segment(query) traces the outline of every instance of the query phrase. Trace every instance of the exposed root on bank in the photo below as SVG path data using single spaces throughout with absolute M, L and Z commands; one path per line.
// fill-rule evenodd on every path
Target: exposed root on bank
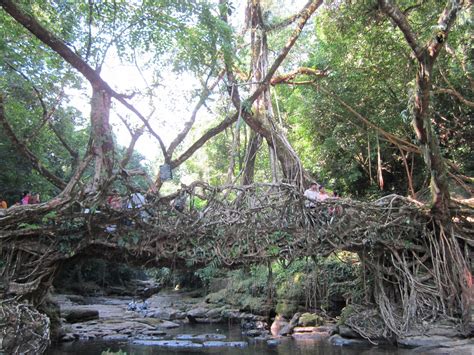
M 20 303 L 13 299 L 0 301 L 0 334 L 3 339 L 2 343 L 2 347 L 5 352 L 9 354 L 42 354 L 50 344 L 50 322 L 48 317 L 40 313 L 33 307 L 26 304 Z

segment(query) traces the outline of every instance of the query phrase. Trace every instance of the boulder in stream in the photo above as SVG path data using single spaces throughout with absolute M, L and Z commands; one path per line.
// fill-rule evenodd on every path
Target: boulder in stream
M 85 322 L 91 320 L 97 319 L 99 318 L 99 314 L 98 310 L 90 309 L 81 309 L 75 308 L 73 309 L 64 309 L 62 310 L 62 314 L 65 319 L 68 323 L 72 323 Z

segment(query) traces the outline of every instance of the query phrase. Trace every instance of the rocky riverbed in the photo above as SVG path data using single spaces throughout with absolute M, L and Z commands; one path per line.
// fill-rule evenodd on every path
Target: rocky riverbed
M 227 340 L 225 335 L 219 333 L 195 334 L 183 334 L 178 331 L 181 326 L 191 324 L 215 324 L 217 330 L 222 322 L 232 322 L 240 326 L 244 335 L 253 340 L 267 341 L 270 345 L 275 344 L 279 341 L 271 335 L 270 329 L 263 316 L 259 316 L 226 306 L 218 307 L 207 303 L 201 298 L 193 298 L 188 293 L 168 291 L 152 296 L 144 302 L 138 302 L 126 297 L 82 297 L 74 295 L 54 295 L 53 298 L 60 306 L 63 327 L 60 341 L 65 342 L 80 340 L 126 340 L 137 344 L 172 347 L 213 347 L 217 346 L 244 347 L 248 344 L 244 341 L 236 342 Z M 301 332 L 296 332 L 294 336 L 307 339 L 312 338 L 320 340 L 329 337 L 330 327 L 300 327 Z M 287 323 L 277 325 L 283 328 Z
M 249 344 L 264 343 L 269 347 L 277 346 L 291 338 L 297 342 L 311 342 L 335 346 L 371 348 L 371 343 L 360 338 L 347 327 L 338 327 L 334 325 L 318 326 L 302 326 L 300 315 L 295 315 L 291 321 L 278 318 L 270 325 L 265 317 L 256 315 L 226 306 L 218 306 L 204 302 L 204 298 L 196 298 L 187 292 L 164 291 L 157 295 L 153 295 L 144 302 L 134 300 L 129 297 L 84 297 L 73 295 L 54 295 L 52 299 L 60 305 L 62 321 L 61 342 L 87 341 L 119 341 L 137 345 L 170 348 L 246 348 Z M 474 342 L 470 339 L 455 339 L 437 334 L 409 339 L 402 345 L 422 351 L 427 354 L 474 354 Z M 234 329 L 239 329 L 239 337 L 229 337 L 222 332 L 223 324 L 235 323 Z M 192 324 L 204 324 L 208 327 L 195 327 L 191 333 L 186 332 Z M 403 353 L 397 349 L 396 355 Z

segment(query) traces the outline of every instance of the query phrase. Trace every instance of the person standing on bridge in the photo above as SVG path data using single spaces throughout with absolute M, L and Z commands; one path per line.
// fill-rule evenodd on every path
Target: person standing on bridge
M 109 196 L 107 200 L 107 202 L 110 208 L 114 210 L 119 211 L 122 209 L 122 201 L 121 197 L 118 192 L 119 191 L 115 189 L 112 191 L 112 195 Z
M 324 201 L 330 197 L 327 193 L 324 186 L 322 185 L 320 185 L 318 194 L 317 195 L 317 201 Z
M 318 199 L 318 194 L 319 196 L 318 189 L 318 184 L 314 182 L 313 182 L 308 189 L 304 192 L 304 196 L 306 197 L 305 203 L 305 207 L 310 208 L 312 208 L 316 207 L 316 202 Z
M 31 195 L 30 191 L 24 191 L 21 199 L 21 205 L 28 205 L 30 203 Z

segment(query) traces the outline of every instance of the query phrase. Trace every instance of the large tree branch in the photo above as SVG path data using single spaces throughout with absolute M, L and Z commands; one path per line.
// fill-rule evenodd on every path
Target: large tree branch
M 467 100 L 463 95 L 453 88 L 436 88 L 434 91 L 435 93 L 446 94 L 456 97 L 459 101 L 469 107 L 474 108 L 474 102 L 472 101 Z
M 136 114 L 144 123 L 151 133 L 158 141 L 166 161 L 170 159 L 166 152 L 166 148 L 161 138 L 151 127 L 143 115 L 120 94 L 119 94 L 108 85 L 93 68 L 92 68 L 79 56 L 73 51 L 60 39 L 43 27 L 37 20 L 25 13 L 15 4 L 10 0 L 0 0 L 0 4 L 6 12 L 10 14 L 15 20 L 27 29 L 36 37 L 52 49 L 77 70 L 88 80 L 93 87 L 101 89 L 105 91 L 112 97 L 119 101 L 123 105 Z
M 0 121 L 3 126 L 5 133 L 11 141 L 18 149 L 20 153 L 26 157 L 37 171 L 57 187 L 62 189 L 66 187 L 66 183 L 60 178 L 44 167 L 40 161 L 36 156 L 23 142 L 18 139 L 8 121 L 5 116 L 4 108 L 4 104 L 2 95 L 0 93 Z
M 306 4 L 301 12 L 301 16 L 296 27 L 285 45 L 282 49 L 265 76 L 258 88 L 250 96 L 246 101 L 251 104 L 261 93 L 265 90 L 276 71 L 288 54 L 291 49 L 299 37 L 305 25 L 311 16 L 318 8 L 322 4 L 323 0 L 314 0 L 310 1 Z
M 300 67 L 289 73 L 273 77 L 270 82 L 271 85 L 275 85 L 285 83 L 297 84 L 292 81 L 296 76 L 301 75 L 307 75 L 317 77 L 319 78 L 328 76 L 328 70 L 319 70 L 306 67 Z M 306 83 L 310 83 L 308 82 L 300 82 L 301 84 Z
M 397 6 L 393 4 L 391 0 L 378 0 L 379 5 L 382 11 L 388 15 L 395 23 L 402 32 L 408 44 L 414 52 L 416 57 L 420 58 L 423 52 L 423 49 L 418 42 L 417 36 L 413 31 L 405 15 Z
M 171 168 L 175 168 L 180 165 L 190 157 L 191 157 L 193 153 L 201 147 L 210 139 L 230 126 L 235 122 L 236 122 L 239 116 L 238 111 L 231 116 L 228 117 L 216 126 L 210 129 L 190 147 L 179 157 L 171 161 Z
M 171 158 L 175 150 L 178 146 L 185 138 L 191 129 L 195 121 L 197 114 L 200 109 L 205 103 L 207 99 L 212 92 L 212 91 L 217 85 L 223 77 L 225 71 L 221 70 L 216 80 L 208 87 L 204 87 L 201 94 L 198 102 L 195 106 L 193 110 L 190 118 L 184 125 L 182 130 L 170 144 L 167 150 L 167 155 Z
M 434 62 L 439 53 L 444 45 L 445 41 L 447 40 L 447 36 L 450 30 L 454 23 L 458 13 L 461 9 L 464 3 L 464 0 L 448 0 L 445 7 L 438 20 L 437 26 L 438 30 L 432 37 L 430 41 L 427 46 L 427 52 L 432 62 Z

